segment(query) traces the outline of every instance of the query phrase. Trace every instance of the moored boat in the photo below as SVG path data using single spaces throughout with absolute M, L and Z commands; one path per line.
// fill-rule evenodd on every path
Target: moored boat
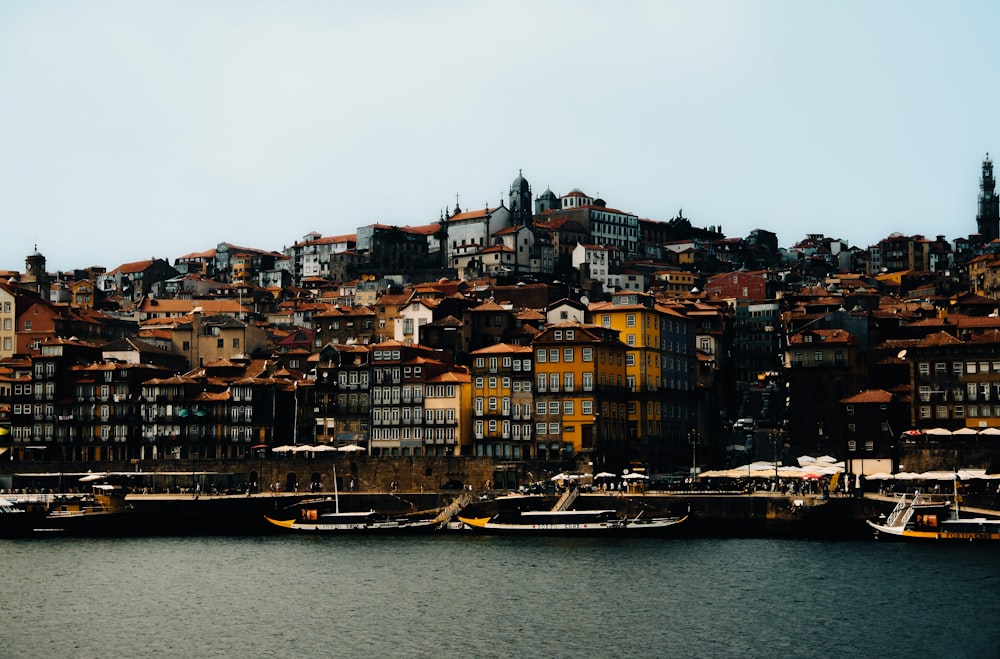
M 79 495 L 56 495 L 51 501 L 47 515 L 35 521 L 34 532 L 53 532 L 74 535 L 125 535 L 129 533 L 129 523 L 135 521 L 131 508 L 125 502 L 126 491 L 122 487 L 108 484 L 95 484 L 91 494 Z
M 1000 541 L 1000 519 L 981 517 L 963 517 L 956 503 L 954 507 L 950 502 L 942 502 L 917 492 L 911 496 L 903 495 L 892 511 L 885 519 L 867 520 L 868 525 L 875 530 L 876 539 L 883 535 L 892 538 L 927 540 Z
M 308 533 L 395 532 L 413 532 L 430 531 L 438 527 L 432 518 L 412 518 L 405 516 L 394 516 L 373 511 L 345 512 L 339 511 L 339 501 L 334 498 L 317 498 L 306 500 L 285 508 L 273 517 L 265 515 L 266 521 L 275 526 L 288 530 Z
M 615 510 L 602 510 L 516 511 L 498 514 L 491 517 L 476 518 L 459 516 L 458 520 L 474 531 L 499 534 L 549 535 L 656 535 L 684 521 L 686 517 L 671 517 L 649 518 L 638 516 L 633 518 L 619 517 Z

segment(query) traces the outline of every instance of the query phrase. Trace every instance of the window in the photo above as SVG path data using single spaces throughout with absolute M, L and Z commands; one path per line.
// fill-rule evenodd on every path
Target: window
M 626 314 L 626 327 L 636 327 L 636 314 Z
M 568 372 L 564 374 L 564 390 L 568 392 L 574 391 L 574 373 Z
M 538 349 L 536 356 L 536 361 L 539 363 L 546 363 L 546 356 L 547 354 L 545 349 Z
M 563 415 L 574 415 L 574 400 L 564 400 L 563 403 Z
M 224 340 L 223 338 L 219 338 L 218 340 L 217 338 L 217 348 L 224 348 Z
M 589 347 L 582 348 L 582 360 L 585 362 L 593 362 L 593 349 Z
M 929 363 L 925 362 L 918 363 L 918 370 L 920 375 L 925 376 L 930 376 L 930 368 Z M 961 368 L 961 364 L 959 362 L 959 368 Z
M 559 360 L 559 351 L 556 347 L 549 350 L 549 361 L 552 363 L 557 363 Z

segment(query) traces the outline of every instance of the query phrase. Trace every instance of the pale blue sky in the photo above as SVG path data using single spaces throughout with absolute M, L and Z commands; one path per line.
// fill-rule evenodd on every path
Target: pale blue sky
M 577 187 L 639 217 L 667 220 L 681 207 L 697 226 L 720 225 L 730 237 L 766 227 L 787 247 L 810 233 L 823 233 L 864 247 L 895 231 L 953 238 L 974 232 L 980 165 L 987 150 L 1000 154 L 1000 107 L 997 84 L 1000 2 L 757 1 L 377 2 L 20 2 L 0 3 L 0 215 L 3 219 L 0 268 L 20 269 L 36 241 L 52 269 L 118 264 L 156 256 L 171 259 L 224 242 L 278 250 L 311 231 L 339 235 L 373 222 L 414 226 L 434 221 L 459 193 L 462 209 L 497 204 L 521 168 L 536 196 L 549 187 L 560 196 Z

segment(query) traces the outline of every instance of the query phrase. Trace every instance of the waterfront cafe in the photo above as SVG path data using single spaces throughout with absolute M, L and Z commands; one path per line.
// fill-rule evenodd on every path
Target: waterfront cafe
M 170 471 L 148 472 L 139 471 L 105 472 L 62 472 L 16 473 L 6 476 L 0 476 L 0 490 L 26 492 L 67 493 L 77 491 L 89 491 L 94 482 L 105 480 L 127 487 L 133 492 L 166 493 L 213 492 L 243 492 L 246 488 L 246 474 L 211 471 L 190 471 Z

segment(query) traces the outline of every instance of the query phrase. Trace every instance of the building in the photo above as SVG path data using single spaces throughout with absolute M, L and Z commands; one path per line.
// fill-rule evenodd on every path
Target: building
M 534 399 L 532 390 L 534 378 L 532 367 L 532 347 L 500 343 L 471 352 L 471 391 L 473 418 L 472 453 L 477 456 L 491 456 L 505 460 L 530 460 L 534 454 L 532 412 Z
M 591 454 L 596 471 L 617 468 L 627 463 L 629 433 L 628 404 L 630 394 L 626 382 L 626 345 L 620 341 L 618 331 L 592 324 L 566 322 L 549 326 L 536 336 L 532 344 L 534 350 L 535 456 L 540 461 L 563 461 L 582 454 Z

